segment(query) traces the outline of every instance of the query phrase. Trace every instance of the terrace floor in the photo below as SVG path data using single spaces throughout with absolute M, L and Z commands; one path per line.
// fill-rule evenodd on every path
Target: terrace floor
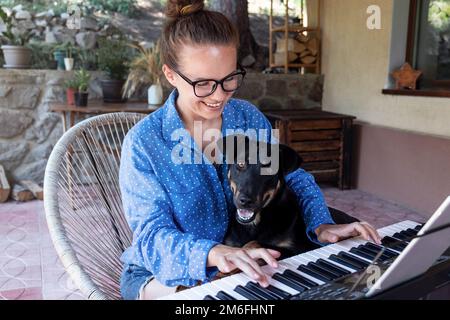
M 21 203 L 11 201 L 0 205 L 0 299 L 37 300 L 45 299 L 56 300 L 84 299 L 68 277 L 61 264 L 51 241 L 46 223 L 43 202 L 37 200 Z M 349 190 L 343 191 L 330 187 L 323 187 L 322 189 L 328 204 L 360 219 L 369 222 L 378 228 L 408 219 L 420 222 L 425 220 L 418 213 L 358 190 Z

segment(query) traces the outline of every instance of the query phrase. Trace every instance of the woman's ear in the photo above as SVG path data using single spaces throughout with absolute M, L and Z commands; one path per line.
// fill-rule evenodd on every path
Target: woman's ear
M 172 86 L 176 87 L 176 83 L 175 72 L 166 64 L 164 64 L 162 68 L 162 70 L 167 80 Z

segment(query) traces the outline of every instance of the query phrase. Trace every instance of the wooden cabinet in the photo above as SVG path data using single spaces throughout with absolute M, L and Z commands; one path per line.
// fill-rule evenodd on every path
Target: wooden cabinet
M 335 183 L 341 189 L 351 189 L 351 165 L 352 143 L 352 125 L 355 117 L 347 115 L 339 114 L 318 110 L 266 110 L 264 113 L 271 123 L 274 129 L 279 129 L 279 135 L 280 143 L 288 145 L 298 152 L 303 160 L 302 168 L 312 174 L 315 178 L 317 182 L 330 182 Z

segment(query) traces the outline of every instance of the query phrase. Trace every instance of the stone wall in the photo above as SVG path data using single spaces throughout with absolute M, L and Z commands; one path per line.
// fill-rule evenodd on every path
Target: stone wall
M 63 87 L 64 81 L 71 76 L 73 72 L 50 70 L 10 70 L 0 69 L 0 162 L 5 168 L 8 178 L 11 182 L 23 179 L 33 180 L 39 183 L 43 181 L 46 162 L 54 145 L 63 133 L 61 116 L 48 111 L 50 102 L 65 101 L 65 91 Z M 101 72 L 91 72 L 92 78 L 88 96 L 92 99 L 101 97 L 101 88 L 99 82 Z
M 63 133 L 60 115 L 49 112 L 49 104 L 53 102 L 65 102 L 64 81 L 73 75 L 72 71 L 42 70 L 14 70 L 0 69 L 0 162 L 4 167 L 11 182 L 23 179 L 30 179 L 42 184 L 46 164 L 53 147 Z M 262 110 L 282 108 L 296 108 L 300 109 L 320 107 L 321 103 L 323 77 L 316 75 L 271 74 L 249 73 L 242 87 L 235 96 L 240 98 L 249 100 Z M 100 81 L 103 73 L 91 71 L 92 79 L 89 90 L 89 99 L 98 99 L 102 97 Z M 164 91 L 166 98 L 171 89 L 166 87 Z M 145 92 L 139 99 L 146 99 Z
M 250 101 L 261 110 L 274 109 L 303 109 L 320 108 L 322 100 L 323 82 L 324 78 L 323 75 L 311 74 L 273 74 L 247 73 L 244 84 L 235 95 L 235 97 L 244 99 Z

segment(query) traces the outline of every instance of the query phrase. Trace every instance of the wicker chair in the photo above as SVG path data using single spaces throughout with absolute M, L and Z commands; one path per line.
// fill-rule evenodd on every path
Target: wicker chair
M 47 164 L 44 181 L 45 211 L 50 234 L 57 252 L 69 276 L 87 299 L 120 299 L 120 277 L 122 266 L 120 259 L 121 254 L 131 243 L 132 235 L 123 213 L 118 178 L 122 141 L 129 129 L 145 116 L 145 114 L 129 113 L 110 113 L 89 118 L 77 124 L 65 133 L 54 147 Z

